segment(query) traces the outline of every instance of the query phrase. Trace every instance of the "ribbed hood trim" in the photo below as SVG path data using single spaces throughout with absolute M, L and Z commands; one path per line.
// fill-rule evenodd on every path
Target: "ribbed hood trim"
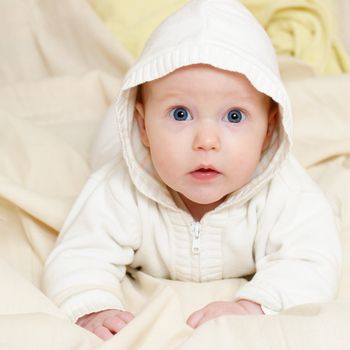
M 155 174 L 147 172 L 144 167 L 140 165 L 135 154 L 140 145 L 132 144 L 131 129 L 134 122 L 134 109 L 136 94 L 136 87 L 140 84 L 160 78 L 181 67 L 196 64 L 208 64 L 221 69 L 240 73 L 246 76 L 256 89 L 269 96 L 279 104 L 281 120 L 281 128 L 279 145 L 265 170 L 246 185 L 228 198 L 218 209 L 234 204 L 239 205 L 250 199 L 256 193 L 273 177 L 285 160 L 290 150 L 291 144 L 292 118 L 291 108 L 288 96 L 278 74 L 243 49 L 233 46 L 229 47 L 223 43 L 212 42 L 204 37 L 196 43 L 190 41 L 176 47 L 168 46 L 164 49 L 155 53 L 146 52 L 130 70 L 124 80 L 115 108 L 123 152 L 131 177 L 135 185 L 141 193 L 155 201 L 170 208 L 176 209 L 174 202 L 165 185 L 161 183 Z

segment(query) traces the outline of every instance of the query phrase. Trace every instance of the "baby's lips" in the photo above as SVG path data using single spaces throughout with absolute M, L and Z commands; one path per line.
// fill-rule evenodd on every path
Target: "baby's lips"
M 210 168 L 200 168 L 194 171 L 195 172 L 207 173 L 211 173 L 213 172 L 217 173 L 219 172 L 215 170 Z
M 214 179 L 219 175 L 221 174 L 219 171 L 214 168 L 210 167 L 199 167 L 190 173 L 190 174 L 192 177 L 198 180 L 203 181 L 210 181 Z
M 196 169 L 192 171 L 192 173 L 196 172 L 200 172 L 204 173 L 209 172 L 207 173 L 211 172 L 214 172 L 219 173 L 221 172 L 217 170 L 214 166 L 208 165 L 200 165 L 200 166 L 196 168 Z

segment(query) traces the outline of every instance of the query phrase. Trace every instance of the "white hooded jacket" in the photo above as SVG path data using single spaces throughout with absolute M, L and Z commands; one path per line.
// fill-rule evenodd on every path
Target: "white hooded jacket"
M 116 123 L 115 155 L 110 162 L 96 171 L 90 178 L 67 219 L 55 248 L 47 260 L 43 283 L 45 292 L 75 320 L 85 314 L 110 308 L 125 309 L 117 296 L 119 286 L 128 265 L 156 277 L 186 281 L 205 281 L 253 276 L 232 298 L 252 300 L 262 305 L 265 311 L 277 312 L 298 304 L 330 301 L 336 293 L 340 269 L 340 247 L 332 210 L 323 195 L 290 153 L 292 116 L 289 99 L 279 76 L 278 67 L 270 40 L 252 15 L 237 0 L 193 0 L 161 24 L 151 37 L 139 59 L 126 75 L 113 111 Z M 253 179 L 198 222 L 193 220 L 178 196 L 172 195 L 156 174 L 147 148 L 142 145 L 134 116 L 134 109 L 137 87 L 142 83 L 160 78 L 181 67 L 198 63 L 208 64 L 218 68 L 244 74 L 256 89 L 269 96 L 279 104 L 280 121 L 268 149 L 263 155 Z

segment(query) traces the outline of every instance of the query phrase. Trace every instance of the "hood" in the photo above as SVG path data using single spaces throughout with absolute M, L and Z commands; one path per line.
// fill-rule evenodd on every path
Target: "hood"
M 271 179 L 283 163 L 289 151 L 291 143 L 292 118 L 289 99 L 279 75 L 277 60 L 271 43 L 266 33 L 251 13 L 237 0 L 191 0 L 185 6 L 165 20 L 154 32 L 147 43 L 142 54 L 125 76 L 115 107 L 116 118 L 124 156 L 131 178 L 138 190 L 148 197 L 167 207 L 175 207 L 174 201 L 166 187 L 158 177 L 152 165 L 148 149 L 142 145 L 134 115 L 134 108 L 138 85 L 160 78 L 183 66 L 202 63 L 226 70 L 243 74 L 257 90 L 269 96 L 279 104 L 279 123 L 268 149 L 262 157 L 253 179 L 241 189 L 230 195 L 220 207 L 247 201 Z

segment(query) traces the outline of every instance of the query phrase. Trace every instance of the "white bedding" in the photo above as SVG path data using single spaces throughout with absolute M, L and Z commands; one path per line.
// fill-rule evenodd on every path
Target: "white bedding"
M 299 349 L 350 349 L 350 334 L 348 327 L 350 320 L 350 186 L 350 74 L 320 77 L 314 76 L 299 63 L 293 60 L 283 63 L 284 77 L 291 96 L 295 114 L 295 153 L 329 197 L 338 213 L 344 254 L 344 267 L 338 299 L 332 303 L 300 306 L 276 316 L 225 316 L 211 321 L 194 331 L 185 325 L 186 316 L 193 310 L 214 299 L 229 299 L 242 280 L 229 280 L 198 284 L 159 280 L 139 272 L 123 281 L 123 293 L 127 304 L 137 315 L 136 319 L 109 342 L 104 343 L 92 334 L 71 323 L 53 303 L 41 293 L 39 285 L 43 262 L 51 249 L 65 217 L 89 173 L 89 152 L 97 129 L 107 108 L 116 94 L 121 77 L 132 60 L 128 53 L 106 29 L 84 0 L 38 1 L 2 0 L 0 4 L 0 271 L 2 278 L 0 293 L 0 349 L 104 349 L 232 349 Z

